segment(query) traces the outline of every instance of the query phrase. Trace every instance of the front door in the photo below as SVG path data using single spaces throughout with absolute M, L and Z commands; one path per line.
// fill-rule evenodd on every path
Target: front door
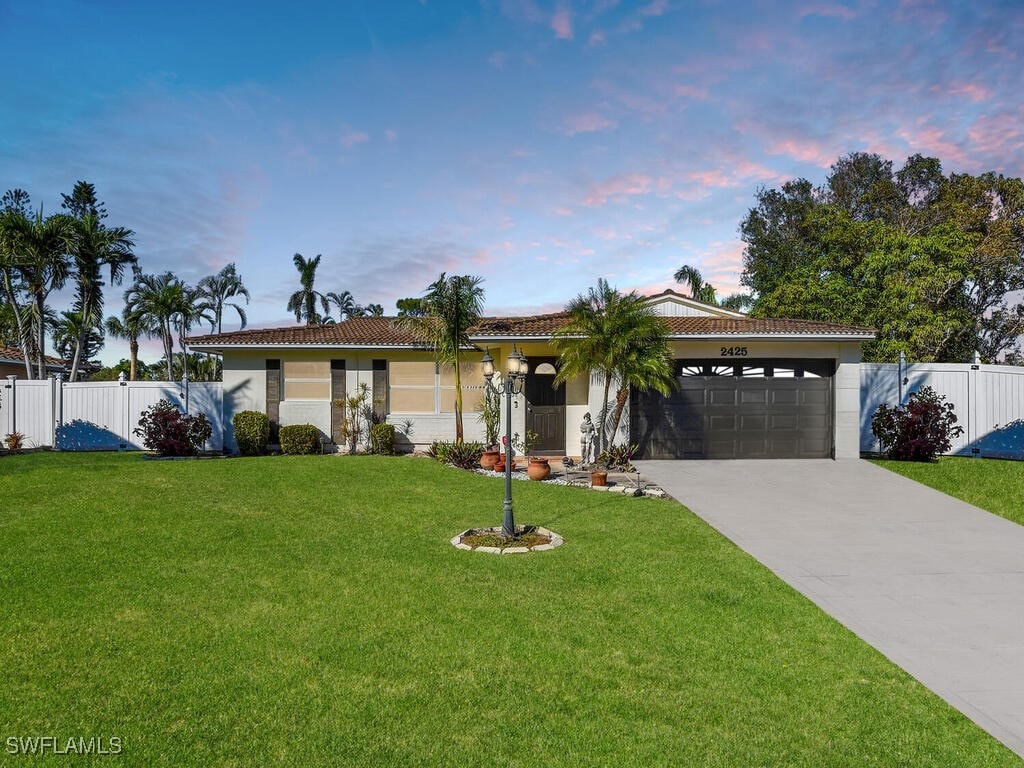
M 533 448 L 533 452 L 564 452 L 566 448 L 565 441 L 565 387 L 563 383 L 556 388 L 553 385 L 555 374 L 555 358 L 539 358 L 528 361 L 532 370 L 527 376 L 525 390 L 527 405 L 526 430 L 536 432 L 539 440 Z

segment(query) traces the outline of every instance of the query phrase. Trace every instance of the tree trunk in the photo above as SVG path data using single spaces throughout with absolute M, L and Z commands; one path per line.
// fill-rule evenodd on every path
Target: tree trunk
M 598 447 L 595 451 L 595 458 L 604 450 L 607 437 L 607 427 L 608 401 L 613 373 L 606 371 L 604 373 L 605 380 L 604 383 L 603 397 L 599 419 L 600 422 L 597 434 L 599 438 L 599 443 Z
M 456 434 L 456 443 L 462 443 L 464 439 L 462 412 L 462 398 L 460 368 L 458 356 L 456 356 L 455 363 L 455 393 L 456 397 L 455 406 Z
M 91 313 L 91 298 L 88 291 L 83 291 L 82 295 L 81 310 L 81 322 L 79 327 L 74 350 L 71 369 L 69 375 L 69 381 L 73 382 L 77 380 L 78 373 L 81 362 L 81 355 L 82 349 L 85 344 L 88 333 L 87 319 Z
M 172 358 L 171 359 L 173 342 L 171 331 L 169 327 L 165 327 L 162 332 L 165 355 L 167 377 L 166 381 L 173 381 Z
M 611 444 L 614 445 L 614 441 L 625 405 L 628 400 L 628 395 L 629 391 L 627 387 L 623 387 L 617 391 L 616 400 L 616 406 L 611 433 Z
M 4 282 L 4 290 L 13 312 L 18 330 L 18 334 L 22 349 L 23 359 L 25 366 L 27 379 L 32 379 L 32 371 L 30 355 L 31 342 L 31 334 L 23 323 L 21 309 L 18 303 L 9 271 L 5 268 L 3 272 Z
M 130 352 L 130 381 L 137 381 L 137 366 L 139 346 L 137 338 L 129 338 Z
M 45 364 L 45 298 L 40 294 L 36 294 L 35 300 L 38 318 L 36 332 L 37 378 L 44 381 L 46 377 Z

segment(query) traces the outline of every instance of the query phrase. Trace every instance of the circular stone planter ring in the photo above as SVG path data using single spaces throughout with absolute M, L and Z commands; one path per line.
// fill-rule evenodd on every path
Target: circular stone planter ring
M 503 529 L 499 526 L 488 528 L 468 529 L 451 539 L 450 543 L 456 548 L 464 550 L 494 554 L 521 554 L 551 550 L 561 546 L 564 542 L 563 537 L 554 532 L 542 527 L 516 527 L 520 533 L 527 532 L 535 534 L 546 539 L 543 543 L 527 546 L 513 543 L 508 546 L 473 546 L 463 541 L 466 537 L 492 534 L 500 537 Z

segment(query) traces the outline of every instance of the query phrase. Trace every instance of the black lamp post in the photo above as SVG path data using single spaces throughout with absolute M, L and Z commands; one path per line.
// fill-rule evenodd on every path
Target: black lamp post
M 512 456 L 511 417 L 513 397 L 519 395 L 523 390 L 527 369 L 527 361 L 524 355 L 513 346 L 512 350 L 507 359 L 508 367 L 504 379 L 494 367 L 494 361 L 487 349 L 482 360 L 483 374 L 488 388 L 495 392 L 506 396 L 506 418 L 505 441 L 506 452 L 505 473 L 505 493 L 502 531 L 505 538 L 512 538 L 515 534 L 511 489 L 512 485 Z

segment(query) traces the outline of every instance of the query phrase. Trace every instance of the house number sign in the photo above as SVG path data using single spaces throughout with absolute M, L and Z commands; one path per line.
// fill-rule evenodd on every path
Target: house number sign
M 733 347 L 720 347 L 720 357 L 744 357 L 748 356 L 748 347 L 744 346 L 737 346 Z

